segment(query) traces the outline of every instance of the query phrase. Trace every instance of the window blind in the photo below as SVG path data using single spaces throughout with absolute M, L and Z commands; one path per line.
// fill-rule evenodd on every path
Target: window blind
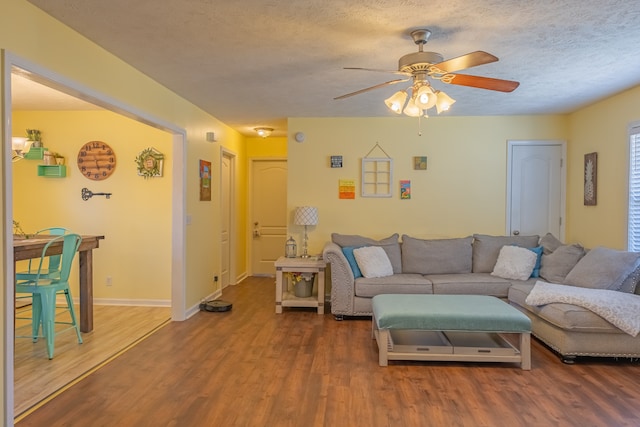
M 629 157 L 630 161 L 629 166 L 629 189 L 628 212 L 628 251 L 640 252 L 640 124 L 630 127 L 629 134 L 629 146 L 630 153 Z

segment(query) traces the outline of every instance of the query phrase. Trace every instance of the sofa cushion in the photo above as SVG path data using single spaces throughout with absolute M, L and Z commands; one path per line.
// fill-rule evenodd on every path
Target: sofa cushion
M 393 270 L 386 252 L 380 246 L 368 246 L 360 248 L 354 249 L 354 256 L 361 271 L 363 276 L 368 278 L 379 277 L 385 277 L 393 275 Z
M 511 303 L 520 307 L 536 315 L 550 323 L 560 328 L 580 332 L 601 332 L 624 333 L 601 317 L 589 310 L 572 304 L 557 303 L 553 303 L 538 307 L 528 305 L 524 302 L 535 284 L 530 282 L 527 284 L 513 284 L 508 291 L 508 298 Z
M 498 258 L 491 275 L 507 279 L 527 280 L 531 275 L 537 260 L 537 254 L 529 249 L 515 246 L 503 246 L 500 250 Z
M 379 246 L 384 249 L 391 263 L 394 273 L 401 273 L 402 269 L 401 252 L 400 245 L 398 240 L 399 236 L 397 233 L 384 239 L 378 240 L 373 239 L 358 235 L 346 235 L 335 233 L 331 234 L 332 242 L 342 247 L 349 246 L 357 247 L 370 246 Z
M 511 283 L 510 281 L 505 279 L 494 276 L 488 273 L 464 273 L 460 274 L 451 274 L 429 275 L 423 276 L 433 283 L 433 294 L 455 294 L 478 295 L 487 295 L 501 297 L 506 297 Z
M 544 249 L 543 246 L 536 246 L 538 247 L 530 248 L 526 248 L 536 253 L 536 263 L 530 277 L 534 278 L 538 278 L 539 276 L 541 265 L 541 261 Z
M 634 271 L 637 265 L 640 253 L 615 250 L 599 246 L 590 250 L 585 256 L 581 258 L 575 266 L 567 275 L 563 283 L 566 284 L 580 287 L 616 290 L 620 289 L 624 280 Z
M 637 285 L 640 281 L 640 262 L 635 270 L 631 273 L 627 277 L 623 282 L 619 290 L 621 292 L 640 294 L 640 286 Z
M 395 274 L 392 276 L 377 278 L 360 278 L 355 281 L 355 296 L 368 298 L 380 294 L 432 294 L 433 290 L 431 282 L 423 276 L 418 274 Z
M 488 235 L 474 234 L 472 264 L 472 271 L 475 273 L 488 273 L 492 272 L 497 260 L 501 248 L 506 245 L 513 245 L 521 247 L 530 248 L 538 246 L 539 236 L 535 235 L 529 236 L 492 236 Z
M 574 244 L 572 245 L 563 245 L 550 254 L 542 256 L 540 273 L 540 277 L 552 283 L 563 283 L 567 275 L 584 255 L 585 253 L 584 248 L 580 245 Z
M 543 254 L 549 254 L 551 253 L 564 244 L 559 240 L 551 233 L 547 233 L 546 235 L 541 238 L 539 243 L 543 248 Z
M 402 235 L 402 273 L 434 274 L 461 273 L 470 273 L 472 264 L 472 237 L 449 239 L 434 239 L 424 240 Z
M 362 277 L 362 273 L 358 266 L 357 262 L 353 253 L 354 249 L 358 248 L 351 246 L 346 246 L 341 248 L 341 249 L 347 260 L 355 278 Z

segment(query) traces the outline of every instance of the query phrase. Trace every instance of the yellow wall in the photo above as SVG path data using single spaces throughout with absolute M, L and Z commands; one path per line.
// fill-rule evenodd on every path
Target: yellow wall
M 566 118 L 562 116 L 515 116 L 511 117 L 439 117 L 422 121 L 422 136 L 418 136 L 418 120 L 411 118 L 290 118 L 288 150 L 288 211 L 300 205 L 313 205 L 319 208 L 319 225 L 309 228 L 310 251 L 317 254 L 333 232 L 383 238 L 395 233 L 427 238 L 459 237 L 474 233 L 503 234 L 505 230 L 505 212 L 507 139 L 546 139 L 563 140 L 567 138 Z M 393 161 L 393 198 L 361 198 L 360 193 L 360 163 L 377 142 Z M 352 200 L 338 200 L 338 183 L 340 179 L 356 180 L 356 198 Z M 399 180 L 411 180 L 411 200 L 399 200 Z M 413 170 L 413 156 L 428 156 L 427 171 Z M 331 168 L 328 161 L 331 155 L 343 155 L 343 168 Z M 304 228 L 289 224 L 289 230 L 299 240 Z M 303 143 L 296 142 L 292 136 L 301 130 L 307 136 Z M 368 157 L 385 157 L 384 153 L 377 148 Z
M 26 233 L 53 226 L 62 226 L 80 234 L 96 234 L 105 236 L 94 256 L 94 296 L 99 304 L 101 299 L 118 300 L 159 300 L 168 303 L 171 298 L 171 247 L 166 243 L 171 241 L 171 182 L 172 178 L 171 135 L 167 133 L 108 111 L 40 112 L 13 112 L 14 136 L 25 135 L 24 129 L 33 128 L 43 131 L 43 144 L 51 151 L 58 152 L 66 157 L 67 174 L 65 178 L 37 177 L 37 165 L 43 161 L 25 160 L 13 163 L 13 214 Z M 118 162 L 114 173 L 105 181 L 92 181 L 82 176 L 75 162 L 81 145 L 94 140 L 106 142 L 114 149 Z M 137 175 L 137 167 L 134 161 L 139 152 L 152 146 L 165 155 L 163 177 L 146 179 Z M 85 202 L 81 197 L 81 188 L 87 188 L 95 193 L 102 192 L 112 193 L 110 200 L 98 195 Z M 73 275 L 72 289 L 77 297 L 77 275 Z M 112 286 L 106 286 L 106 276 L 112 277 Z
M 629 123 L 640 121 L 640 86 L 639 86 L 577 111 L 569 117 L 570 139 L 568 154 L 569 159 L 567 202 L 568 217 L 567 224 L 567 239 L 580 242 L 588 248 L 600 245 L 627 250 L 627 229 L 626 224 L 628 188 L 628 154 L 629 150 L 628 133 Z M 597 183 L 597 206 L 584 206 L 583 201 L 584 167 L 584 154 L 598 152 Z
M 0 16 L 0 49 L 99 93 L 105 94 L 127 108 L 143 112 L 148 117 L 152 117 L 169 124 L 174 128 L 186 130 L 186 171 L 178 168 L 179 173 L 186 172 L 186 213 L 191 216 L 192 225 L 186 227 L 186 261 L 184 268 L 186 276 L 185 305 L 184 309 L 196 306 L 202 298 L 216 291 L 212 279 L 213 275 L 220 273 L 220 195 L 217 189 L 220 174 L 213 174 L 213 193 L 211 202 L 199 202 L 198 159 L 210 160 L 216 169 L 220 162 L 221 146 L 229 149 L 238 156 L 237 177 L 246 175 L 245 141 L 243 136 L 226 125 L 72 30 L 24 0 L 3 0 Z M 246 242 L 244 224 L 238 224 L 238 253 L 246 254 Z M 246 182 L 239 182 L 235 189 L 239 206 L 246 197 Z M 6 224 L 13 212 L 7 212 L 5 199 L 2 203 L 2 223 Z M 218 142 L 212 143 L 206 141 L 206 134 L 209 130 L 215 132 Z M 6 265 L 3 257 L 1 275 L 4 287 L 13 285 L 5 281 Z M 236 268 L 239 273 L 246 270 L 246 259 L 239 259 Z M 0 165 L 0 176 L 4 176 L 4 149 Z M 12 231 L 5 229 L 0 242 L 4 247 L 6 234 Z M 0 419 L 4 419 L 8 409 L 3 406 Z M 3 350 L 0 354 L 0 365 L 5 363 Z M 1 298 L 2 308 L 6 305 L 3 292 Z M 4 97 L 4 86 L 0 91 L 0 96 Z M 115 193 L 114 197 L 126 197 Z M 0 316 L 4 323 L 4 311 Z

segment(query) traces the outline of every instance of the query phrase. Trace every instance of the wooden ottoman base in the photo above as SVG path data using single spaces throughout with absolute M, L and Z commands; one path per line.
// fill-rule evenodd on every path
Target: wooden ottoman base
M 508 304 L 494 297 L 469 295 L 379 295 L 374 298 L 372 324 L 372 334 L 378 345 L 380 366 L 387 366 L 389 360 L 485 362 L 502 362 L 519 363 L 523 370 L 531 370 L 530 343 L 530 322 L 527 316 Z M 518 340 L 507 340 L 508 335 L 516 335 Z M 516 341 L 518 345 L 514 345 L 511 341 Z

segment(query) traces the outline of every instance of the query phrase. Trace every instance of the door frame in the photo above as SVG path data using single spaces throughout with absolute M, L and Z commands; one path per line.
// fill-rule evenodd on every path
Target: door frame
M 229 285 L 237 285 L 236 269 L 237 231 L 237 218 L 236 177 L 236 168 L 237 154 L 231 150 L 224 147 L 220 147 L 220 178 L 219 182 L 222 183 L 222 162 L 225 157 L 230 160 L 230 173 L 229 188 L 230 194 L 229 219 L 229 250 L 230 254 L 229 259 Z M 222 267 L 222 252 L 220 255 L 220 264 Z M 221 211 L 226 208 L 220 203 Z M 222 290 L 222 283 L 220 283 L 220 290 Z M 222 216 L 222 212 L 219 214 Z
M 505 216 L 505 235 L 510 235 L 511 225 L 511 199 L 512 181 L 513 165 L 512 160 L 514 146 L 560 146 L 562 151 L 560 183 L 561 187 L 560 194 L 560 212 L 561 218 L 560 231 L 560 235 L 556 237 L 563 242 L 565 238 L 566 210 L 566 177 L 567 173 L 566 166 L 566 141 L 560 140 L 507 140 L 507 147 L 506 193 Z
M 186 130 L 175 125 L 85 86 L 40 65 L 18 56 L 4 49 L 0 49 L 0 78 L 4 91 L 2 99 L 2 125 L 0 131 L 4 132 L 2 180 L 4 184 L 1 209 L 3 213 L 4 255 L 2 262 L 4 266 L 3 288 L 4 306 L 3 330 L 4 352 L 4 382 L 3 387 L 4 421 L 5 425 L 13 425 L 14 415 L 14 331 L 13 327 L 14 295 L 13 239 L 11 234 L 7 234 L 12 228 L 13 196 L 12 183 L 11 146 L 10 142 L 12 133 L 11 77 L 14 67 L 24 70 L 32 80 L 62 92 L 88 101 L 105 109 L 172 134 L 172 188 L 171 251 L 172 255 L 171 274 L 171 308 L 172 320 L 181 321 L 186 319 L 186 169 Z
M 249 275 L 253 275 L 253 262 L 254 254 L 253 241 L 254 243 L 253 234 L 253 226 L 251 217 L 253 206 L 253 177 L 254 165 L 256 162 L 269 161 L 282 161 L 286 162 L 288 161 L 287 157 L 276 156 L 272 157 L 252 157 L 248 159 L 249 169 L 247 175 L 247 184 L 248 188 L 247 195 L 247 213 L 246 230 L 248 254 L 248 266 Z

